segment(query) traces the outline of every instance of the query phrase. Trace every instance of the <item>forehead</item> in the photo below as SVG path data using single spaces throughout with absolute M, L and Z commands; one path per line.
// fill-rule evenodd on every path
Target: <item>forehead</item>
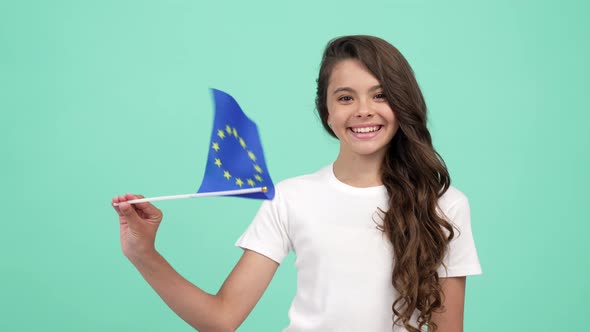
M 330 75 L 328 86 L 328 89 L 331 90 L 343 87 L 357 88 L 370 87 L 380 84 L 376 77 L 359 61 L 355 59 L 347 59 L 339 62 L 334 66 Z

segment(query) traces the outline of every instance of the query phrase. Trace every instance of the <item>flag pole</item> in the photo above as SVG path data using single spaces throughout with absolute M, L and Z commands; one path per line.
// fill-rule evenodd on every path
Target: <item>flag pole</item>
M 145 202 L 168 200 L 190 198 L 200 197 L 215 196 L 224 196 L 246 194 L 260 192 L 267 192 L 268 188 L 265 186 L 261 187 L 226 191 L 208 192 L 185 194 L 177 195 L 161 196 L 149 198 L 133 199 L 135 200 L 126 201 L 126 203 L 133 204 Z M 119 206 L 119 203 L 113 203 L 113 206 Z

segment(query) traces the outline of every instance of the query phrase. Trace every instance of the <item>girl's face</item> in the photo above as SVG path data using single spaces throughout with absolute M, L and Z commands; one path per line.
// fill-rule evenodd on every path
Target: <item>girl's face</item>
M 379 81 L 357 60 L 349 59 L 341 61 L 334 66 L 329 81 L 327 92 L 328 123 L 339 140 L 341 154 L 352 157 L 376 157 L 383 158 L 388 145 L 399 127 L 394 114 L 385 97 Z

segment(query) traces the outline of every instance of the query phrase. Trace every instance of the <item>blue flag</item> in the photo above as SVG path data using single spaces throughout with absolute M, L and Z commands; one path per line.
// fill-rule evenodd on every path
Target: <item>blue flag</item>
M 267 191 L 254 193 L 231 195 L 242 197 L 261 199 L 272 199 L 274 195 L 274 186 L 265 162 L 261 143 L 256 124 L 245 115 L 240 107 L 233 97 L 223 91 L 211 89 L 215 106 L 215 116 L 209 148 L 209 152 L 203 181 L 198 191 L 198 193 L 234 190 L 261 187 L 267 187 Z

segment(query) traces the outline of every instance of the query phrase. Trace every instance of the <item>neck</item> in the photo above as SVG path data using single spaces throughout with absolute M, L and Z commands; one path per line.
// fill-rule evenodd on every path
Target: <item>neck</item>
M 341 151 L 333 166 L 333 172 L 337 179 L 342 182 L 355 187 L 370 187 L 382 185 L 381 174 L 381 167 L 383 160 L 383 156 L 349 156 Z

